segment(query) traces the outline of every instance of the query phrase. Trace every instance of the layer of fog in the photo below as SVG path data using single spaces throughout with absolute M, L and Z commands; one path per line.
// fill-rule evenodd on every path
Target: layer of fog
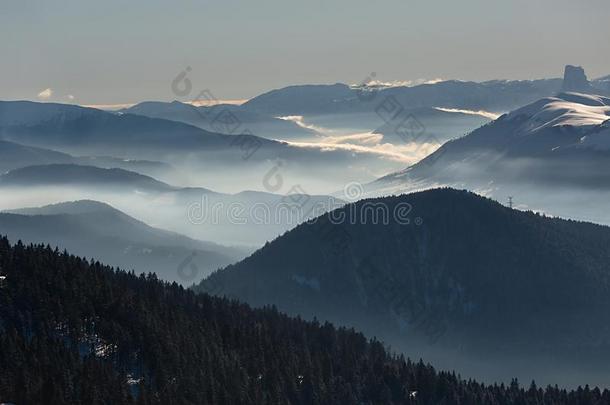
M 342 205 L 342 201 L 331 197 L 292 194 L 284 197 L 276 195 L 256 193 L 240 193 L 236 195 L 229 195 L 210 193 L 195 190 L 156 193 L 122 188 L 76 186 L 20 187 L 3 188 L 0 192 L 0 211 L 31 207 L 36 207 L 68 201 L 89 200 L 104 202 L 129 215 L 154 227 L 179 233 L 198 240 L 215 242 L 221 245 L 242 247 L 251 250 L 259 247 L 305 221 Z

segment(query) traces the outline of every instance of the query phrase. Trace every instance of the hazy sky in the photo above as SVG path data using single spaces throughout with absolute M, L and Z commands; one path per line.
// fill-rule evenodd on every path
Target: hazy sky
M 0 0 L 0 99 L 35 99 L 41 98 L 53 101 L 87 104 L 110 104 L 154 100 L 189 99 L 172 95 L 171 82 L 178 73 L 190 65 L 193 93 L 209 88 L 219 99 L 249 98 L 270 89 L 301 83 L 359 83 L 372 71 L 382 80 L 405 80 L 451 78 L 477 81 L 498 78 L 520 79 L 561 76 L 564 64 L 581 64 L 592 78 L 610 74 L 610 2 L 606 0 L 507 0 L 503 1 L 475 0 L 456 1 L 358 0 L 243 0 L 206 1 L 202 0 L 114 0 L 94 1 L 72 0 Z

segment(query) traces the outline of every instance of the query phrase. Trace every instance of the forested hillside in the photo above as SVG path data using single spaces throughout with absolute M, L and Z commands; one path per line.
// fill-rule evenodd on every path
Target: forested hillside
M 610 392 L 586 388 L 570 392 L 558 389 L 519 388 L 516 382 L 509 386 L 486 386 L 470 381 L 463 381 L 451 373 L 437 372 L 430 366 L 390 355 L 379 342 L 369 342 L 360 334 L 331 326 L 287 317 L 272 309 L 253 310 L 244 304 L 194 293 L 179 286 L 159 282 L 154 275 L 141 276 L 119 271 L 41 246 L 10 245 L 3 237 L 0 244 L 0 301 L 0 401 L 19 404 L 352 404 L 610 404 Z

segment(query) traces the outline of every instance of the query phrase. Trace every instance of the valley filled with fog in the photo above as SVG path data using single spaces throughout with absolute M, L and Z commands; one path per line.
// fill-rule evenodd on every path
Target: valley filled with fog
M 234 298 L 256 306 L 274 305 L 291 315 L 327 320 L 383 338 L 393 349 L 486 382 L 509 382 L 512 377 L 571 386 L 589 383 L 603 385 L 609 375 L 603 365 L 610 351 L 605 331 L 593 332 L 595 319 L 606 319 L 601 308 L 610 309 L 600 286 L 588 300 L 579 295 L 596 283 L 607 283 L 606 272 L 610 253 L 603 241 L 588 247 L 582 240 L 609 240 L 607 203 L 610 196 L 610 95 L 607 79 L 571 81 L 575 67 L 567 67 L 565 79 L 472 82 L 441 81 L 408 87 L 374 83 L 294 86 L 270 91 L 238 105 L 197 106 L 189 100 L 167 102 L 147 101 L 118 110 L 104 110 L 69 104 L 0 101 L 0 231 L 12 242 L 40 243 L 138 273 L 155 273 L 158 278 L 206 293 Z M 522 283 L 525 307 L 499 292 L 511 283 L 497 283 L 508 274 Z M 542 285 L 556 268 L 556 289 L 541 300 L 523 285 Z M 349 213 L 358 206 L 359 216 L 351 222 L 333 221 L 333 215 Z M 532 265 L 523 251 L 536 248 L 542 256 Z M 518 316 L 532 328 L 526 333 L 512 326 Z M 571 309 L 562 304 L 562 297 L 577 295 Z M 370 264 L 374 283 L 359 273 Z M 577 322 L 578 326 L 562 328 L 562 318 Z M 496 280 L 480 273 L 493 268 Z M 574 271 L 588 275 L 575 283 Z M 545 318 L 539 326 L 534 311 Z M 445 188 L 471 191 L 463 195 Z M 471 238 L 459 234 L 470 228 Z M 566 338 L 555 338 L 560 329 Z
M 609 0 L 417 1 L 155 1 L 1 0 L 0 11 L 0 405 L 610 405 L 610 4 Z

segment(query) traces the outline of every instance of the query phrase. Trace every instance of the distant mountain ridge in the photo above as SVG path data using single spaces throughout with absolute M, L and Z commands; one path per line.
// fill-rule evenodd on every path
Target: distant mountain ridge
M 124 156 L 126 147 L 139 146 L 143 152 L 154 147 L 163 147 L 175 150 L 183 150 L 189 148 L 203 148 L 209 151 L 221 149 L 230 149 L 232 138 L 216 133 L 211 133 L 184 123 L 130 114 L 116 114 L 104 111 L 72 105 L 24 102 L 0 102 L 0 137 L 16 142 L 25 143 L 34 143 L 43 147 L 51 147 L 55 146 L 70 147 L 75 150 L 85 150 L 89 147 L 96 147 L 97 154 L 108 152 L 114 156 Z M 273 141 L 261 139 L 256 142 L 262 145 L 272 145 Z
M 118 158 L 160 160 L 169 163 L 198 160 L 204 156 L 211 161 L 230 161 L 236 165 L 246 165 L 253 162 L 281 159 L 302 161 L 305 157 L 311 161 L 324 160 L 327 155 L 343 157 L 354 155 L 346 152 L 329 151 L 322 153 L 316 150 L 291 146 L 286 143 L 254 136 L 245 126 L 230 120 L 217 122 L 220 127 L 239 127 L 230 135 L 218 132 L 211 132 L 183 122 L 126 113 L 120 114 L 72 105 L 21 101 L 0 101 L 0 139 L 45 148 L 56 148 L 71 154 L 106 155 Z M 279 119 L 282 123 L 292 126 L 289 122 Z
M 200 186 L 218 189 L 231 185 L 227 192 L 237 192 L 256 182 L 259 189 L 264 189 L 263 181 L 275 165 L 281 165 L 284 176 L 293 178 L 292 183 L 307 182 L 311 184 L 331 182 L 315 192 L 330 192 L 339 184 L 353 180 L 354 173 L 351 167 L 359 167 L 361 172 L 367 173 L 367 180 L 373 180 L 375 176 L 363 168 L 382 167 L 384 172 L 399 169 L 398 163 L 390 159 L 382 160 L 377 152 L 366 148 L 354 149 L 345 149 L 315 145 L 307 147 L 255 136 L 246 126 L 226 115 L 214 123 L 217 132 L 212 132 L 181 122 L 132 114 L 119 114 L 71 105 L 27 102 L 0 102 L 0 139 L 24 145 L 56 150 L 73 155 L 105 156 L 132 161 L 155 161 L 168 164 L 170 169 L 148 170 L 147 173 L 187 186 Z M 289 121 L 280 120 L 281 124 L 293 126 Z M 334 173 L 333 177 L 323 176 L 330 171 Z M 227 183 L 226 178 L 241 180 Z
M 76 164 L 100 167 L 103 168 L 119 168 L 134 171 L 139 171 L 143 174 L 155 176 L 164 174 L 172 171 L 174 169 L 169 164 L 157 161 L 136 160 L 128 159 L 121 159 L 108 156 L 75 156 L 49 149 L 22 145 L 18 143 L 0 140 L 0 174 L 13 170 L 23 168 L 29 166 L 36 166 L 54 164 Z
M 306 220 L 343 205 L 344 201 L 336 197 L 306 193 L 303 189 L 295 189 L 287 195 L 255 191 L 230 194 L 217 192 L 201 187 L 178 187 L 135 172 L 119 169 L 108 169 L 70 164 L 55 164 L 51 165 L 29 166 L 0 175 L 0 191 L 9 195 L 23 195 L 21 199 L 51 203 L 58 199 L 55 195 L 46 201 L 44 195 L 58 193 L 71 199 L 99 199 L 109 202 L 128 213 L 158 226 L 186 234 L 196 239 L 214 240 L 226 245 L 258 246 Z
M 47 215 L 70 214 L 88 214 L 98 212 L 107 212 L 118 211 L 108 204 L 93 200 L 82 200 L 78 201 L 71 201 L 48 205 L 41 207 L 32 207 L 9 210 L 3 212 L 23 215 Z
M 383 89 L 360 87 L 351 87 L 343 84 L 306 86 L 293 86 L 269 92 L 254 98 L 245 103 L 243 107 L 268 114 L 285 115 L 297 114 L 304 115 L 339 113 L 360 113 L 374 110 L 386 97 L 394 97 L 399 104 L 405 108 L 441 107 L 473 110 L 504 111 L 556 92 L 561 88 L 561 78 L 535 81 L 493 81 L 480 83 L 451 80 L 432 84 L 424 84 L 413 87 L 394 87 Z
M 292 122 L 275 117 L 262 114 L 239 106 L 222 104 L 213 106 L 194 106 L 177 101 L 169 102 L 157 102 L 149 101 L 140 103 L 128 108 L 119 110 L 119 113 L 126 113 L 147 116 L 153 118 L 161 118 L 185 123 L 196 126 L 205 130 L 233 135 L 239 135 L 243 130 L 263 138 L 291 139 L 315 135 L 313 131 L 302 128 Z
M 140 187 L 148 190 L 160 192 L 170 192 L 179 189 L 165 183 L 135 172 L 117 168 L 108 169 L 90 166 L 71 164 L 49 164 L 51 165 L 30 166 L 10 171 L 0 176 L 0 186 L 42 186 L 65 185 L 85 185 L 89 187 L 101 186 L 108 187 L 124 187 L 135 188 Z
M 0 140 L 0 174 L 13 169 L 25 166 L 55 163 L 69 163 L 73 162 L 73 157 L 67 154 L 46 149 L 21 145 L 13 142 L 4 141 Z
M 590 83 L 587 79 L 582 68 L 568 65 L 565 69 L 564 78 L 529 80 L 493 80 L 482 82 L 451 80 L 441 81 L 413 86 L 398 86 L 384 87 L 368 85 L 369 78 L 361 84 L 350 86 L 341 83 L 325 85 L 309 85 L 291 86 L 267 92 L 249 100 L 240 107 L 246 109 L 272 115 L 308 115 L 370 112 L 379 107 L 379 102 L 391 96 L 401 108 L 410 109 L 428 107 L 441 107 L 476 111 L 481 110 L 495 112 L 510 111 L 541 98 L 552 96 L 562 91 L 576 91 L 610 95 L 610 89 L 601 78 Z
M 236 261 L 245 255 L 247 251 L 192 239 L 175 233 L 151 227 L 106 204 L 95 201 L 75 201 L 34 208 L 27 208 L 0 212 L 0 232 L 8 236 L 11 241 L 21 240 L 28 243 L 42 243 L 72 251 L 80 255 L 97 259 L 116 266 L 145 273 L 154 272 L 162 279 L 187 285 L 197 281 L 218 268 Z

